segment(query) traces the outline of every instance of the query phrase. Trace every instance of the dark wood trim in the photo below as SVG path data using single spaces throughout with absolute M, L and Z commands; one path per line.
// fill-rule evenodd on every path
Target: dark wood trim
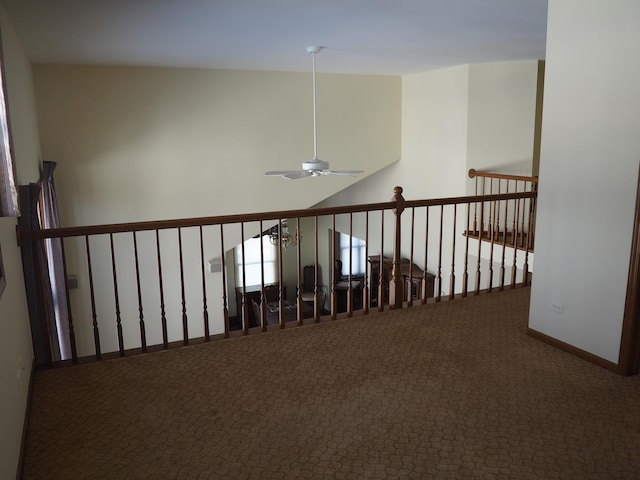
M 532 162 L 532 174 L 536 176 L 539 174 L 540 155 L 541 147 L 541 136 L 542 124 L 544 91 L 545 69 L 546 64 L 544 59 L 538 61 L 537 79 L 536 102 L 535 120 L 534 129 L 533 155 Z
M 28 426 L 30 417 L 31 405 L 33 393 L 33 380 L 35 375 L 36 365 L 35 357 L 32 361 L 27 397 L 27 402 L 24 416 L 20 451 L 19 454 L 19 459 L 16 474 L 16 480 L 21 480 L 24 475 L 24 457 L 27 439 Z
M 618 371 L 618 365 L 605 359 L 574 346 L 540 332 L 531 328 L 527 328 L 527 335 L 540 341 L 583 359 L 595 364 L 603 368 L 616 372 Z
M 71 227 L 39 230 L 16 229 L 18 246 L 24 241 L 43 238 L 61 238 L 90 235 L 119 233 L 137 231 L 143 231 L 205 226 L 279 219 L 284 218 L 326 216 L 353 213 L 390 210 L 399 207 L 397 202 L 391 201 L 387 202 L 347 206 L 342 206 L 246 214 L 229 215 L 169 220 Z M 436 206 L 455 204 L 466 204 L 470 202 L 485 202 L 537 197 L 535 192 L 521 192 L 516 193 L 455 197 L 409 201 L 402 199 L 404 208 Z
M 639 300 L 640 290 L 640 174 L 639 176 L 637 189 L 633 232 L 630 256 L 627 287 L 619 356 L 618 365 L 618 373 L 622 375 L 635 375 L 640 373 L 640 304 Z
M 509 180 L 517 181 L 530 182 L 533 184 L 538 183 L 538 176 L 526 176 L 506 174 L 497 173 L 482 171 L 477 170 L 472 168 L 473 169 L 469 169 L 468 174 L 469 178 L 473 178 L 480 177 L 496 179 Z

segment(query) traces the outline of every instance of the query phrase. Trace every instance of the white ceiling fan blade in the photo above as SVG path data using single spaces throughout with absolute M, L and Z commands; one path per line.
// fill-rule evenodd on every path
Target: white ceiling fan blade
M 364 172 L 365 171 L 357 170 L 359 171 L 351 170 L 326 170 L 321 172 L 322 175 L 331 175 L 350 176 L 355 177 L 355 176 Z
M 265 173 L 265 176 L 279 176 L 288 179 L 294 179 L 303 178 L 311 175 L 311 173 L 303 170 L 298 171 L 269 171 Z

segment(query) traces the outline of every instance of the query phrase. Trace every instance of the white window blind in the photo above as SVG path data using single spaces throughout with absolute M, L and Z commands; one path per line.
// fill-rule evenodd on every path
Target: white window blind
M 264 264 L 264 283 L 269 284 L 276 283 L 278 279 L 277 247 L 271 244 L 268 236 L 248 239 L 244 243 L 244 264 L 242 254 L 242 245 L 238 245 L 235 250 L 236 264 L 236 286 L 242 286 L 244 270 L 246 286 L 260 285 L 262 280 L 261 267 L 261 254 L 260 249 L 261 243 L 263 248 Z
M 339 241 L 340 257 L 343 267 L 342 273 L 347 276 L 349 272 L 349 255 L 351 250 L 351 275 L 364 275 L 366 267 L 365 248 L 366 244 L 365 241 L 355 237 L 351 237 L 348 235 L 340 232 Z M 350 247 L 350 239 L 351 238 L 351 249 Z

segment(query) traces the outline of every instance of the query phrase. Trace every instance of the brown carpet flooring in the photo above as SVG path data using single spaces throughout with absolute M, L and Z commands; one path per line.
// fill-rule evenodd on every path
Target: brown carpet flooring
M 146 355 L 36 373 L 25 457 L 24 479 L 365 479 L 640 479 L 640 378 L 624 378 L 525 336 L 529 289 L 517 290 L 292 329 Z

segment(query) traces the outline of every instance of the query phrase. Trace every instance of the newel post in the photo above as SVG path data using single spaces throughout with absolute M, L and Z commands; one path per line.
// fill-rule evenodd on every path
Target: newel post
M 394 194 L 392 201 L 396 203 L 396 207 L 392 210 L 395 216 L 395 236 L 393 253 L 392 276 L 389 287 L 389 307 L 392 309 L 402 308 L 404 296 L 404 284 L 401 273 L 401 215 L 404 210 L 404 206 L 405 200 L 402 195 L 403 189 L 399 186 L 394 187 Z

